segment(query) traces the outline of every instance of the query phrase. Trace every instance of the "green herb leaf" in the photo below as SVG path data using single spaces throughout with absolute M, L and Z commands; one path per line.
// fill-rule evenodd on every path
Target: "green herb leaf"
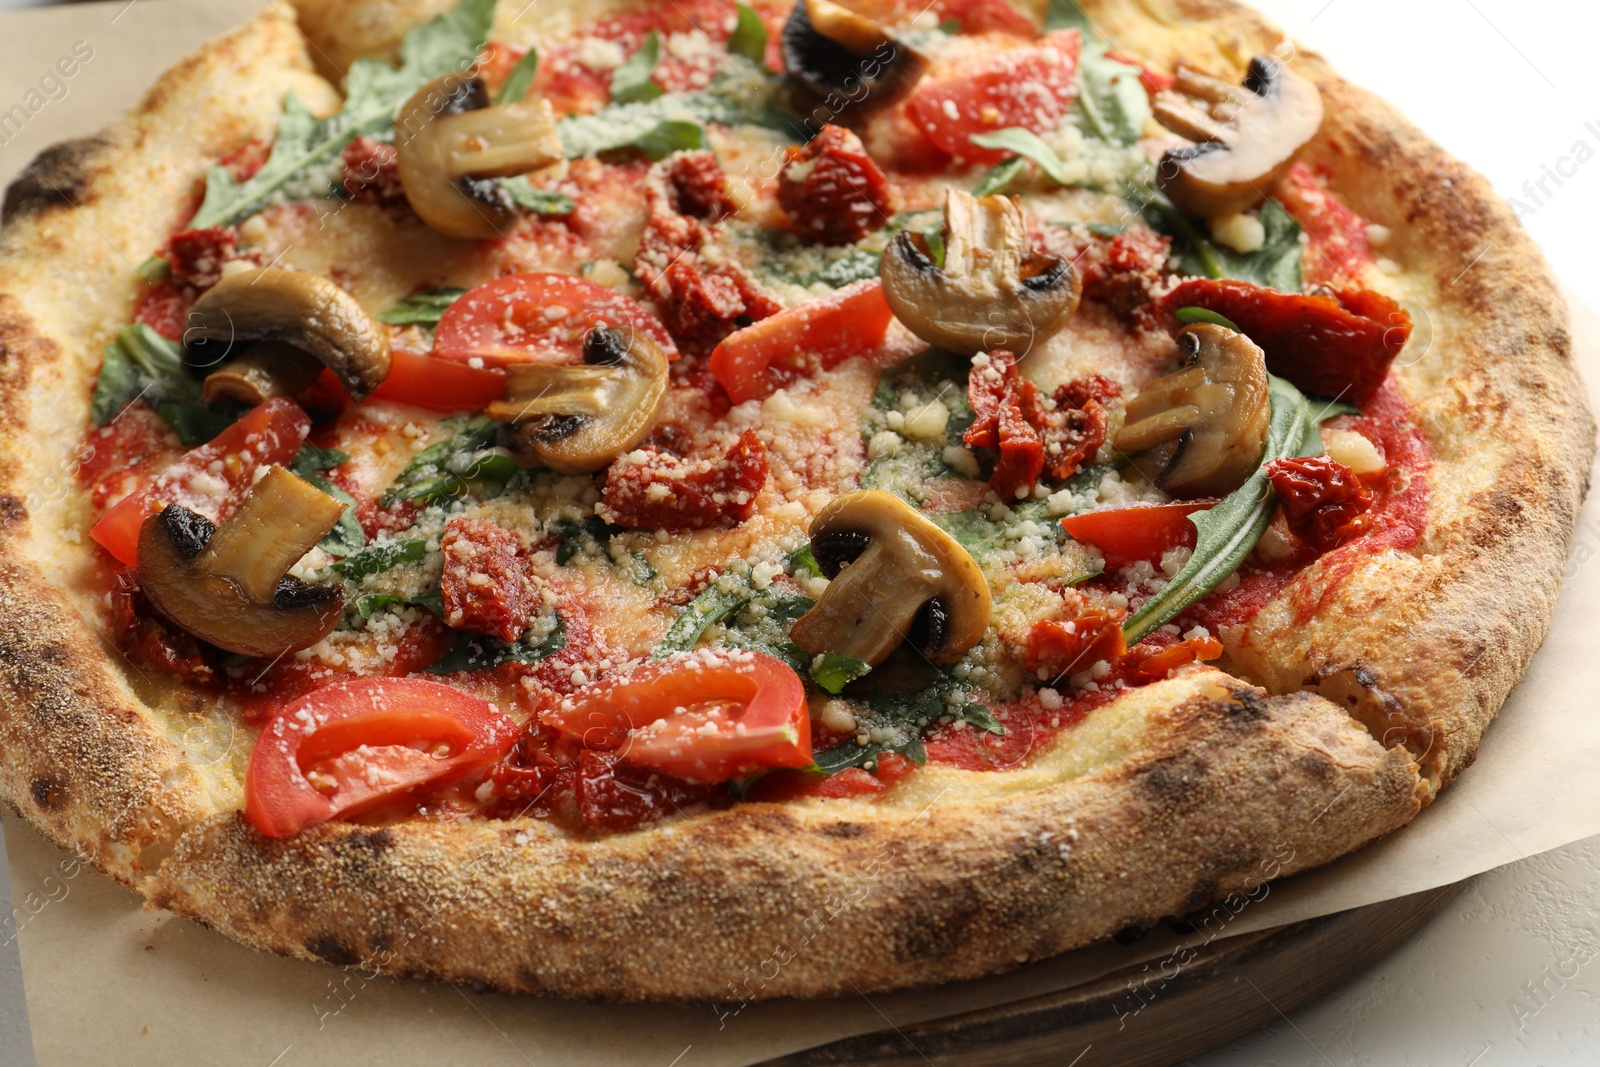
M 247 409 L 246 405 L 228 401 L 208 404 L 197 402 L 164 402 L 157 406 L 158 413 L 179 438 L 184 445 L 192 447 L 209 442 L 234 422 Z
M 1220 314 L 1205 308 L 1195 307 L 1185 307 L 1176 310 L 1174 316 L 1178 322 L 1184 324 L 1207 323 L 1221 326 L 1236 332 L 1242 332 L 1236 324 Z
M 613 152 L 640 151 L 658 160 L 673 151 L 705 147 L 706 141 L 701 125 L 712 123 L 730 126 L 750 125 L 776 129 L 797 137 L 794 119 L 773 106 L 779 82 L 736 56 L 729 61 L 744 69 L 720 76 L 709 88 L 697 91 L 668 93 L 650 101 L 610 105 L 590 115 L 571 115 L 560 120 L 557 129 L 567 158 L 602 155 Z
M 1064 165 L 1057 153 L 1035 133 L 1022 127 L 1010 127 L 988 133 L 971 135 L 969 139 L 975 144 L 987 148 L 1011 151 L 1035 163 L 1055 182 L 1062 185 L 1069 184 Z
M 788 557 L 791 573 L 797 574 L 804 572 L 816 577 L 822 577 L 822 571 L 814 556 L 809 542 L 800 546 L 789 553 Z
M 1049 0 L 1047 8 L 1044 28 L 1047 32 L 1064 29 L 1077 28 L 1083 31 L 1086 37 L 1092 36 L 1094 31 L 1089 19 L 1075 0 Z
M 1274 459 L 1321 454 L 1323 449 L 1314 410 L 1305 396 L 1290 383 L 1269 374 L 1271 412 L 1268 439 L 1260 467 L 1245 483 L 1213 508 L 1192 514 L 1189 520 L 1197 529 L 1197 543 L 1189 562 L 1124 624 L 1124 637 L 1130 646 L 1194 604 L 1234 572 L 1255 546 L 1269 524 L 1276 505 L 1276 495 L 1265 473 L 1265 465 Z
M 166 258 L 159 255 L 153 255 L 136 267 L 136 273 L 145 281 L 153 284 L 167 277 L 170 273 L 171 264 Z
M 663 38 L 658 30 L 651 30 L 640 48 L 614 69 L 610 84 L 610 102 L 619 104 L 645 102 L 656 99 L 663 95 L 663 90 L 650 79 L 660 59 Z
M 487 669 L 509 662 L 532 664 L 547 658 L 564 648 L 566 643 L 565 620 L 558 615 L 555 627 L 548 635 L 537 640 L 532 639 L 531 630 L 512 644 L 496 637 L 467 634 L 460 635 L 455 646 L 438 661 L 427 669 L 428 673 L 441 675 L 473 670 Z
M 333 564 L 331 568 L 351 581 L 357 581 L 404 564 L 421 561 L 427 554 L 427 541 L 420 539 L 392 540 L 371 544 Z
M 319 543 L 319 547 L 335 556 L 348 557 L 361 550 L 366 544 L 365 534 L 356 516 L 356 501 L 344 490 L 319 472 L 339 466 L 350 458 L 348 454 L 337 450 L 326 450 L 308 444 L 302 446 L 289 467 L 291 471 L 316 488 L 344 504 L 346 508 L 333 528 Z
M 485 499 L 497 494 L 517 472 L 517 465 L 509 456 L 488 448 L 498 432 L 499 424 L 484 415 L 461 419 L 446 419 L 441 424 L 455 431 L 452 436 L 418 452 L 380 500 L 380 506 L 388 507 L 401 500 L 426 504 L 438 500 L 470 493 Z
M 535 79 L 539 63 L 539 56 L 536 48 L 531 47 L 513 67 L 504 80 L 495 98 L 495 105 L 506 105 L 520 102 L 525 99 Z
M 1077 103 L 1085 119 L 1084 131 L 1109 145 L 1127 147 L 1138 143 L 1145 124 L 1151 114 L 1148 95 L 1139 79 L 1140 68 L 1110 58 L 1108 45 L 1102 42 L 1085 42 L 1080 58 L 1078 76 L 1079 92 Z
M 381 312 L 378 317 L 384 323 L 399 325 L 414 324 L 436 324 L 444 310 L 468 290 L 460 288 L 442 287 L 411 294 L 398 304 Z
M 186 373 L 179 345 L 162 336 L 145 324 L 140 323 L 121 328 L 112 342 L 105 346 L 102 367 L 91 401 L 91 415 L 97 425 L 108 425 L 133 399 L 144 399 L 157 406 L 163 401 L 189 402 L 198 399 L 200 385 Z
M 1340 400 L 1324 401 L 1319 398 L 1308 398 L 1311 404 L 1318 409 L 1318 423 L 1343 415 L 1361 415 L 1361 409 L 1351 402 Z
M 517 205 L 540 215 L 551 216 L 563 216 L 571 214 L 578 205 L 572 197 L 558 191 L 533 187 L 525 176 L 515 176 L 501 180 L 501 184 Z
M 1021 155 L 1015 155 L 991 168 L 971 190 L 973 196 L 981 197 L 999 194 L 1022 173 L 1026 166 L 1026 161 Z
M 735 27 L 726 44 L 728 53 L 742 57 L 759 66 L 764 66 L 768 35 L 764 24 L 754 9 L 743 3 L 737 3 L 737 21 Z
M 1265 239 L 1261 248 L 1252 253 L 1238 253 L 1214 243 L 1202 234 L 1170 205 L 1155 205 L 1174 234 L 1181 252 L 1179 270 L 1183 274 L 1247 281 L 1285 292 L 1298 293 L 1303 289 L 1303 247 L 1300 240 L 1301 228 L 1275 199 L 1267 199 L 1260 208 L 1260 218 L 1265 230 Z M 1173 217 L 1182 218 L 1183 226 L 1173 225 Z
M 411 606 L 421 607 L 442 619 L 444 615 L 441 593 L 425 594 L 413 597 L 397 594 L 375 593 L 359 596 L 354 603 L 354 609 L 364 619 L 370 619 L 373 615 Z
M 287 96 L 272 151 L 263 167 L 247 181 L 237 182 L 225 167 L 215 166 L 208 172 L 203 204 L 188 225 L 191 230 L 231 224 L 262 209 L 273 196 L 314 168 L 334 160 L 349 140 L 360 134 L 377 133 L 391 125 L 397 108 L 425 82 L 448 73 L 467 70 L 486 41 L 493 15 L 494 0 L 460 0 L 457 7 L 408 33 L 401 46 L 401 65 L 397 68 L 365 56 L 354 60 L 347 75 L 344 108 L 329 120 L 318 120 L 292 93 Z M 331 182 L 309 195 L 330 195 Z
M 852 767 L 876 770 L 876 761 L 884 752 L 895 752 L 905 756 L 918 766 L 924 765 L 927 759 L 926 748 L 919 737 L 898 745 L 886 746 L 874 744 L 863 745 L 850 741 L 815 755 L 813 766 L 816 771 L 830 777 Z
M 710 145 L 703 128 L 694 122 L 682 120 L 666 120 L 619 148 L 636 150 L 653 161 L 659 161 L 677 152 L 707 149 Z
M 720 578 L 687 604 L 651 654 L 651 659 L 660 659 L 674 653 L 692 650 L 708 628 L 745 606 L 754 597 L 754 589 L 742 584 L 731 590 L 722 589 Z
M 861 660 L 831 652 L 825 652 L 811 663 L 809 674 L 812 680 L 828 693 L 838 695 L 849 682 L 864 676 L 872 671 L 872 665 Z

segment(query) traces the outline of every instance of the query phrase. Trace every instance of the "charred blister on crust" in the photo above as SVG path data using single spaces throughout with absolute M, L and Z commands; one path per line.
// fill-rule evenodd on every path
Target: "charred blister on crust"
M 27 165 L 6 189 L 0 213 L 0 223 L 5 225 L 53 209 L 82 207 L 92 202 L 95 180 L 99 172 L 95 165 L 100 155 L 112 147 L 111 142 L 103 136 L 96 135 L 62 142 L 45 149 Z

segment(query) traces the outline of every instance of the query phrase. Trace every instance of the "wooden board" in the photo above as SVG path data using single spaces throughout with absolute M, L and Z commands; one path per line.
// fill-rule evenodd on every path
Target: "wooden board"
M 1461 883 L 1269 930 L 1223 939 L 1197 950 L 1195 958 L 1163 982 L 1158 966 L 1142 964 L 1067 990 L 904 1028 L 870 1033 L 770 1061 L 764 1067 L 925 1067 L 929 1064 L 969 1067 L 1166 1067 L 1234 1040 L 1334 989 L 1399 946 L 1445 906 L 1467 883 Z

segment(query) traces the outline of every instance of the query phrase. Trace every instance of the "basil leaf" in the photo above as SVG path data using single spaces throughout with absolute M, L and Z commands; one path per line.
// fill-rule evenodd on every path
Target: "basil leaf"
M 1151 115 L 1148 95 L 1139 79 L 1141 68 L 1109 58 L 1109 46 L 1098 41 L 1086 43 L 1080 56 L 1078 75 L 1079 94 L 1076 102 L 1085 119 L 1084 132 L 1109 145 L 1128 147 L 1138 143 L 1146 121 Z
M 1063 29 L 1077 28 L 1083 31 L 1086 36 L 1092 36 L 1094 32 L 1090 21 L 1079 5 L 1073 0 L 1049 0 L 1047 8 L 1044 27 L 1047 32 Z
M 980 197 L 1001 193 L 1025 169 L 1026 161 L 1021 155 L 1015 155 L 991 168 L 971 190 L 972 195 Z
M 512 644 L 497 637 L 461 633 L 455 646 L 426 671 L 431 674 L 446 674 L 492 668 L 508 662 L 534 664 L 564 649 L 566 642 L 565 620 L 557 614 L 555 628 L 547 635 L 537 640 L 531 638 L 531 630 Z
M 1259 211 L 1265 234 L 1262 248 L 1250 253 L 1239 253 L 1214 243 L 1198 231 L 1194 225 L 1159 195 L 1149 203 L 1158 216 L 1156 221 L 1175 238 L 1175 250 L 1180 251 L 1179 272 L 1190 275 L 1247 281 L 1285 292 L 1298 293 L 1303 290 L 1303 248 L 1301 242 L 1301 228 L 1276 200 L 1267 198 Z
M 528 51 L 522 56 L 507 75 L 495 98 L 495 105 L 505 105 L 520 102 L 526 98 L 536 76 L 539 63 L 539 56 L 536 48 L 530 47 Z
M 396 540 L 373 543 L 331 565 L 332 569 L 353 582 L 404 564 L 418 562 L 427 556 L 427 541 L 420 539 Z
M 1175 310 L 1174 316 L 1178 322 L 1184 324 L 1207 323 L 1221 326 L 1236 332 L 1242 332 L 1238 326 L 1224 316 L 1208 309 L 1197 307 L 1186 307 Z
M 1052 180 L 1061 185 L 1069 184 L 1064 164 L 1054 150 L 1033 132 L 1022 127 L 1010 127 L 988 133 L 971 135 L 969 139 L 975 144 L 986 148 L 1008 150 L 1037 164 Z
M 687 604 L 651 654 L 651 659 L 660 659 L 674 653 L 692 650 L 707 629 L 746 605 L 755 595 L 752 589 L 743 585 L 730 591 L 719 588 L 720 578 Z
M 838 695 L 848 683 L 871 672 L 872 665 L 861 660 L 831 652 L 825 652 L 812 662 L 809 673 L 812 680 L 828 693 Z
M 362 595 L 354 601 L 354 609 L 364 619 L 370 619 L 373 615 L 411 606 L 421 607 L 442 619 L 444 615 L 441 593 L 423 594 L 415 597 L 396 594 L 375 593 Z
M 516 473 L 516 464 L 508 456 L 484 450 L 496 437 L 499 425 L 484 415 L 463 419 L 446 419 L 442 424 L 456 431 L 453 435 L 420 451 L 400 473 L 391 487 L 380 500 L 380 506 L 388 507 L 399 501 L 410 501 L 424 504 L 487 487 L 475 485 L 475 481 L 499 482 L 499 489 Z
M 1005 733 L 1004 727 L 987 707 L 979 703 L 970 702 L 962 706 L 956 717 L 970 725 L 990 733 L 1001 735 Z
M 133 399 L 145 399 L 157 407 L 163 401 L 184 403 L 198 400 L 200 386 L 185 370 L 180 347 L 141 322 L 120 328 L 113 341 L 105 346 L 102 366 L 91 401 L 91 415 L 97 425 L 108 425 Z
M 517 205 L 540 215 L 553 216 L 563 216 L 571 214 L 576 208 L 576 201 L 571 197 L 558 191 L 532 187 L 525 175 L 502 179 L 501 184 Z
M 679 120 L 663 121 L 618 149 L 634 149 L 653 161 L 659 161 L 677 152 L 708 149 L 709 142 L 702 127 L 691 121 Z
M 663 95 L 663 90 L 650 79 L 660 59 L 663 38 L 658 30 L 651 30 L 640 48 L 614 69 L 610 84 L 610 98 L 612 103 L 638 103 L 653 100 Z
M 1267 443 L 1259 468 L 1242 486 L 1209 510 L 1193 513 L 1188 519 L 1197 529 L 1197 543 L 1188 563 L 1124 624 L 1124 637 L 1130 646 L 1194 604 L 1234 572 L 1251 552 L 1270 523 L 1277 499 L 1265 472 L 1266 464 L 1276 459 L 1321 454 L 1323 450 L 1316 417 L 1308 399 L 1290 383 L 1269 374 L 1271 413 Z
M 317 166 L 331 162 L 354 136 L 381 132 L 392 124 L 395 112 L 404 101 L 427 81 L 451 72 L 468 70 L 486 41 L 493 17 L 494 0 L 460 0 L 456 8 L 409 32 L 401 45 L 401 64 L 398 68 L 366 56 L 355 59 L 347 73 L 345 102 L 341 112 L 327 120 L 319 120 L 291 93 L 287 95 L 272 151 L 259 172 L 243 182 L 236 181 L 225 167 L 214 165 L 207 174 L 204 202 L 189 223 L 190 230 L 229 225 L 262 209 L 273 196 Z M 332 192 L 331 184 L 319 192 L 324 196 Z
M 414 324 L 434 324 L 438 322 L 444 310 L 468 290 L 460 288 L 443 287 L 410 294 L 398 304 L 381 312 L 378 317 L 384 323 L 399 325 Z
M 730 54 L 740 56 L 759 66 L 764 66 L 768 35 L 764 24 L 754 9 L 743 3 L 737 3 L 736 7 L 737 17 L 735 28 L 725 44 Z

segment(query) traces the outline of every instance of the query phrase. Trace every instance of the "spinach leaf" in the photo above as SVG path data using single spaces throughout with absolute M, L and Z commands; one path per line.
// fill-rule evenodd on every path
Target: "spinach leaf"
M 456 7 L 408 33 L 401 45 L 401 63 L 399 68 L 364 56 L 353 61 L 346 79 L 346 97 L 341 112 L 327 120 L 317 120 L 292 93 L 287 96 L 272 151 L 262 168 L 245 182 L 236 181 L 225 167 L 215 166 L 208 172 L 203 204 L 188 225 L 193 230 L 230 224 L 261 210 L 275 193 L 313 168 L 333 161 L 347 142 L 357 135 L 379 133 L 392 124 L 396 109 L 425 82 L 451 72 L 467 70 L 486 41 L 493 17 L 494 0 L 460 0 Z
M 816 604 L 812 599 L 796 594 L 775 592 L 770 588 L 754 594 L 752 605 L 759 604 L 765 611 L 760 626 L 742 626 L 745 612 L 741 610 L 725 620 L 726 642 L 731 647 L 762 652 L 783 661 L 799 674 L 805 674 L 809 669 L 812 657 L 786 637 L 793 622 L 810 610 Z
M 831 652 L 825 652 L 811 664 L 809 672 L 811 678 L 817 685 L 830 694 L 838 695 L 848 683 L 871 673 L 872 665 L 861 660 Z
M 531 629 L 513 644 L 496 637 L 468 634 L 459 635 L 456 645 L 438 661 L 426 669 L 429 674 L 446 674 L 492 668 L 508 662 L 532 664 L 547 658 L 564 648 L 566 643 L 566 629 L 564 619 L 557 615 L 555 628 L 541 638 L 533 638 Z
M 658 30 L 651 30 L 642 45 L 622 63 L 613 70 L 610 86 L 610 99 L 613 104 L 646 102 L 663 96 L 663 90 L 650 79 L 659 63 L 662 46 L 662 36 Z
M 1083 131 L 1109 145 L 1125 147 L 1137 144 L 1146 121 L 1150 116 L 1149 98 L 1139 78 L 1140 68 L 1109 58 L 1109 45 L 1098 41 L 1085 42 L 1080 58 L 1078 76 L 1079 92 L 1077 104 L 1084 118 Z
M 344 504 L 346 508 L 333 528 L 319 542 L 319 547 L 335 556 L 348 557 L 361 550 L 366 543 L 365 535 L 356 515 L 356 501 L 344 490 L 324 476 L 321 472 L 338 466 L 349 459 L 348 454 L 335 450 L 324 450 L 312 445 L 303 445 L 291 464 L 290 469 L 309 484 Z
M 970 140 L 981 147 L 1010 151 L 1035 163 L 1056 183 L 1062 185 L 1070 184 L 1063 163 L 1055 151 L 1035 133 L 1022 127 L 1009 127 L 999 130 L 970 136 Z
M 359 581 L 367 577 L 404 564 L 418 562 L 427 556 L 427 541 L 420 539 L 386 541 L 371 544 L 331 565 L 333 569 L 351 581 Z
M 354 609 L 364 619 L 369 619 L 374 615 L 409 606 L 421 607 L 442 619 L 444 615 L 441 593 L 432 593 L 415 596 L 408 596 L 397 594 L 375 593 L 360 595 L 354 602 Z
M 1179 256 L 1179 273 L 1195 276 L 1247 281 L 1285 292 L 1298 293 L 1303 290 L 1303 252 L 1300 227 L 1275 199 L 1266 199 L 1259 211 L 1265 234 L 1263 247 L 1252 253 L 1239 253 L 1212 242 L 1161 193 L 1152 189 L 1139 189 L 1132 194 L 1143 204 L 1146 217 L 1156 227 L 1174 238 L 1174 250 Z
M 105 346 L 102 366 L 91 401 L 91 416 L 98 426 L 108 425 L 133 399 L 145 399 L 157 406 L 163 402 L 189 403 L 198 400 L 200 386 L 185 370 L 180 347 L 141 322 L 120 328 L 113 341 Z
M 484 415 L 467 418 L 446 419 L 441 424 L 455 431 L 452 436 L 419 451 L 380 500 L 380 506 L 389 507 L 400 500 L 424 504 L 469 493 L 485 498 L 498 494 L 519 470 L 510 456 L 488 447 L 497 435 L 499 424 Z
M 536 48 L 530 47 L 508 73 L 495 98 L 495 105 L 504 105 L 520 102 L 526 98 L 536 76 L 539 63 L 539 56 Z
M 719 578 L 688 603 L 651 654 L 651 659 L 660 659 L 674 653 L 692 650 L 707 629 L 745 606 L 755 595 L 755 591 L 746 584 L 739 584 L 730 589 L 722 589 L 723 579 Z
M 399 325 L 414 324 L 436 324 L 444 310 L 465 293 L 465 289 L 450 287 L 442 287 L 411 294 L 398 304 L 381 312 L 378 317 L 384 323 Z
M 808 542 L 791 551 L 788 556 L 791 572 L 796 574 L 804 572 L 816 577 L 822 577 L 822 571 L 814 556 L 810 543 Z
M 583 549 L 585 538 L 591 540 L 598 546 L 603 548 L 614 534 L 622 532 L 623 528 L 608 523 L 596 516 L 592 515 L 581 523 L 563 520 L 555 524 L 555 529 L 559 540 L 556 551 L 556 563 L 564 566 Z
M 926 748 L 919 737 L 898 745 L 884 746 L 875 744 L 861 745 L 852 740 L 818 754 L 813 757 L 815 770 L 830 777 L 844 770 L 858 767 L 875 772 L 878 757 L 887 752 L 895 752 L 905 756 L 918 766 L 925 765 L 927 757 Z
M 239 418 L 248 406 L 230 401 L 221 401 L 208 404 L 197 402 L 164 402 L 157 406 L 158 413 L 184 445 L 191 447 L 209 442 Z
M 754 9 L 743 3 L 737 3 L 736 7 L 737 17 L 735 28 L 725 44 L 730 54 L 740 56 L 759 66 L 764 66 L 768 35 L 764 24 Z
M 1267 443 L 1260 467 L 1245 483 L 1214 507 L 1191 515 L 1189 520 L 1197 529 L 1197 543 L 1189 562 L 1124 624 L 1124 636 L 1130 646 L 1191 606 L 1236 570 L 1255 546 L 1271 521 L 1277 498 L 1265 473 L 1265 465 L 1274 459 L 1321 454 L 1323 450 L 1316 415 L 1306 397 L 1290 383 L 1269 374 L 1271 413 Z
M 572 197 L 558 191 L 532 187 L 525 175 L 502 179 L 501 185 L 507 191 L 514 203 L 536 214 L 548 216 L 569 216 L 578 206 Z
M 925 689 L 911 693 L 869 693 L 851 698 L 863 704 L 878 716 L 892 723 L 923 726 L 945 717 L 958 718 L 993 733 L 1003 733 L 1004 729 L 985 706 L 973 701 L 965 701 L 958 705 L 952 704 L 951 697 L 960 686 L 950 675 L 941 673 L 933 683 Z

